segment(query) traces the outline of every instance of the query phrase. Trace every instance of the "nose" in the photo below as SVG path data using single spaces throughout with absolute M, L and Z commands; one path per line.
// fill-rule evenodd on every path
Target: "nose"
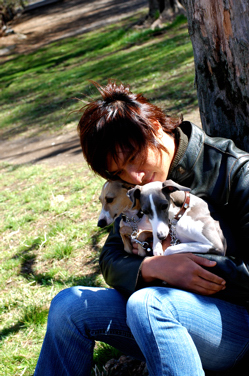
M 127 166 L 125 170 L 125 171 L 127 178 L 123 180 L 129 181 L 126 179 L 128 178 L 130 182 L 133 184 L 137 184 L 138 185 L 142 184 L 145 174 L 145 172 L 136 170 L 133 166 Z
M 157 236 L 160 241 L 162 241 L 166 239 L 167 237 L 166 233 L 158 232 L 157 231 Z
M 166 239 L 169 233 L 169 228 L 164 222 L 160 222 L 158 223 L 157 224 L 157 236 L 160 241 L 162 241 Z
M 107 226 L 107 222 L 106 219 L 100 219 L 98 222 L 97 226 L 101 228 L 103 228 Z

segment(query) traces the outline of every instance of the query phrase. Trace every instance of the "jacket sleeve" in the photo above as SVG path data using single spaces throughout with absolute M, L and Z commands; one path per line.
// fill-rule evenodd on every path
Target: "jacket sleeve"
M 115 288 L 128 297 L 136 290 L 140 269 L 143 259 L 142 257 L 136 255 L 130 254 L 124 251 L 123 243 L 121 237 L 119 233 L 119 229 L 120 217 L 114 223 L 113 227 L 110 233 L 102 250 L 99 261 L 102 274 L 107 284 L 114 288 Z
M 199 255 L 217 262 L 217 265 L 213 268 L 209 268 L 208 270 L 222 277 L 226 280 L 226 289 L 216 295 L 220 298 L 235 303 L 245 305 L 249 308 L 249 163 L 247 157 L 247 162 L 243 163 L 243 160 L 238 160 L 230 173 L 229 178 L 230 182 L 228 199 L 226 207 L 226 215 L 229 219 L 230 227 L 230 233 L 226 232 L 228 236 L 227 241 L 227 257 L 209 254 L 205 255 Z M 234 238 L 232 239 L 231 234 L 234 233 Z
M 227 257 L 210 254 L 202 255 L 204 254 L 199 254 L 199 256 L 204 257 L 217 262 L 216 266 L 211 268 L 207 268 L 207 270 L 217 275 L 218 275 L 226 280 L 226 289 L 213 296 L 236 304 L 243 305 L 249 308 L 249 277 L 248 268 L 246 264 L 243 260 L 236 257 L 231 256 L 227 256 Z

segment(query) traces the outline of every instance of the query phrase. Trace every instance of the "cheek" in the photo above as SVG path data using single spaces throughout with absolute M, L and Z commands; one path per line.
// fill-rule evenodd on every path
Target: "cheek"
M 131 176 L 125 173 L 122 173 L 118 175 L 120 179 L 127 183 L 134 185 L 135 184 L 136 186 L 137 182 L 133 180 Z
M 165 155 L 162 161 L 161 166 L 161 171 L 163 175 L 164 175 L 166 179 L 170 168 L 171 162 L 171 161 L 168 155 Z
M 155 151 L 151 150 L 148 154 L 148 157 L 146 161 L 146 165 L 151 169 L 160 173 L 162 173 L 164 169 L 164 165 L 166 164 L 166 156 L 164 155 L 164 151 L 162 155 L 156 149 Z

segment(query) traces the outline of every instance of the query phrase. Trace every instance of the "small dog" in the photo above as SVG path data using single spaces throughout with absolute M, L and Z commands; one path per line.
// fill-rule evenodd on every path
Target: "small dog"
M 133 245 L 131 244 L 135 241 L 138 245 L 138 255 L 144 256 L 150 251 L 149 244 L 152 239 L 152 230 L 151 225 L 147 216 L 141 216 L 139 201 L 134 206 L 127 194 L 128 190 L 133 186 L 118 180 L 114 181 L 107 180 L 103 186 L 99 199 L 102 205 L 102 209 L 98 219 L 98 226 L 103 228 L 111 224 L 122 213 L 122 218 L 120 222 L 120 233 L 124 246 L 124 250 L 129 253 L 132 253 Z
M 138 243 L 138 250 L 137 254 L 143 257 L 151 251 L 150 244 L 152 240 L 152 229 L 151 224 L 148 217 L 142 213 L 139 206 L 137 206 L 132 209 L 127 209 L 123 210 L 122 214 L 122 218 L 120 222 L 120 227 L 119 231 L 124 245 L 124 250 L 129 253 L 133 253 L 133 243 Z
M 155 182 L 149 183 L 143 186 L 136 186 L 128 191 L 128 195 L 134 206 L 136 206 L 139 200 L 142 212 L 148 216 L 153 232 L 153 255 L 168 255 L 174 253 L 190 252 L 203 253 L 215 253 L 225 255 L 226 251 L 226 241 L 224 237 L 218 221 L 215 221 L 211 216 L 206 202 L 200 198 L 194 195 L 189 193 L 190 189 L 182 186 L 170 180 L 163 182 Z M 162 242 L 170 234 L 171 238 L 171 244 L 164 253 L 162 247 Z
M 98 219 L 98 226 L 103 228 L 109 225 L 121 214 L 124 209 L 131 207 L 131 202 L 127 194 L 128 190 L 135 186 L 127 184 L 121 181 L 113 181 L 109 180 L 104 183 L 99 199 L 102 205 L 102 209 Z

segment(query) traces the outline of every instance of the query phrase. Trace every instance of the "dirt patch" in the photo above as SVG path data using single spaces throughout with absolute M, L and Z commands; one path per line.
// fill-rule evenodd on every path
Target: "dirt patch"
M 148 8 L 147 0 L 94 0 L 90 1 L 86 0 L 67 0 L 57 1 L 45 0 L 38 3 L 34 4 L 7 26 L 14 32 L 0 38 L 0 51 L 1 61 L 5 61 L 11 58 L 17 54 L 27 54 L 45 45 L 58 40 L 85 33 L 118 21 L 147 7 Z
M 48 164 L 54 166 L 73 163 L 83 163 L 83 157 L 79 141 L 79 139 L 76 130 L 68 130 L 67 132 L 56 134 L 45 134 L 40 137 L 26 138 L 19 138 L 14 140 L 4 141 L 0 141 L 1 154 L 0 161 L 16 164 L 39 163 Z

